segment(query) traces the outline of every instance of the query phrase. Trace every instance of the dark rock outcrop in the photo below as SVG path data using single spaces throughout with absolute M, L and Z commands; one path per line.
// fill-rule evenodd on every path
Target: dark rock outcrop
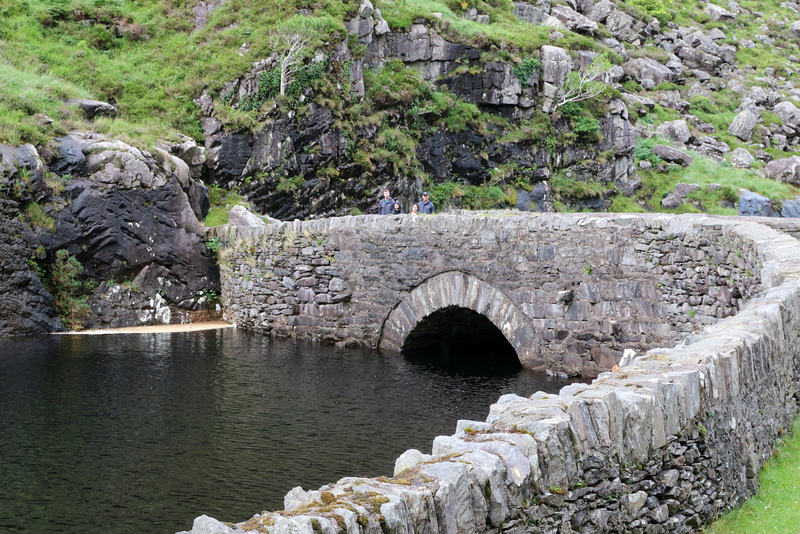
M 160 322 L 186 322 L 189 312 L 207 307 L 207 294 L 218 289 L 218 275 L 214 259 L 205 244 L 205 229 L 200 220 L 208 209 L 208 194 L 205 186 L 189 177 L 190 169 L 186 162 L 159 148 L 152 154 L 118 141 L 108 140 L 97 134 L 74 132 L 57 140 L 56 151 L 46 153 L 49 172 L 60 176 L 51 188 L 44 182 L 45 163 L 32 146 L 12 147 L 0 146 L 3 170 L 1 195 L 5 197 L 2 224 L 5 228 L 2 262 L 9 276 L 4 292 L 26 305 L 19 308 L 16 314 L 0 314 L 19 334 L 60 329 L 52 302 L 35 270 L 28 266 L 28 259 L 34 256 L 43 265 L 52 264 L 57 251 L 64 250 L 79 261 L 86 276 L 101 283 L 89 298 L 96 316 L 87 323 L 102 326 L 119 326 Z M 40 204 L 47 222 L 31 230 L 13 216 L 14 211 L 34 202 Z
M 29 228 L 18 218 L 19 212 L 18 203 L 8 199 L 0 198 L 0 336 L 25 335 L 57 331 L 61 329 L 61 322 L 57 315 L 53 298 L 45 289 L 36 272 L 29 262 L 30 258 L 35 256 L 35 239 Z

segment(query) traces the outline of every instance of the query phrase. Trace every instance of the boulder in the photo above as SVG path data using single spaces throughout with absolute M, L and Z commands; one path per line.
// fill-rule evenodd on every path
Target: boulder
M 384 35 L 390 32 L 390 28 L 387 21 L 383 18 L 380 9 L 375 8 L 375 23 L 374 32 L 375 36 L 379 36 Z
M 540 7 L 534 5 L 526 2 L 514 2 L 514 15 L 522 21 L 532 24 L 541 24 L 549 15 L 549 13 Z
M 791 35 L 796 38 L 800 38 L 800 21 L 795 21 L 790 24 L 788 29 Z
M 713 137 L 704 135 L 697 138 L 695 142 L 696 144 L 694 150 L 700 154 L 706 155 L 718 161 L 722 161 L 727 153 L 730 151 L 730 147 L 725 142 L 720 141 Z
M 718 28 L 713 28 L 708 31 L 707 35 L 713 40 L 722 40 L 727 38 L 725 32 Z
M 683 144 L 689 143 L 692 138 L 687 122 L 684 120 L 667 121 L 658 126 L 657 131 L 659 135 L 670 139 L 675 142 Z
M 617 40 L 624 42 L 632 43 L 643 38 L 640 31 L 643 30 L 645 25 L 621 10 L 613 9 L 606 18 L 605 24 L 608 29 Z
M 701 69 L 713 74 L 718 73 L 720 67 L 724 62 L 723 58 L 698 48 L 694 48 L 687 45 L 678 45 L 675 49 L 675 53 L 681 60 L 684 66 L 693 69 Z
M 687 167 L 692 164 L 693 158 L 684 152 L 681 151 L 674 148 L 663 145 L 655 145 L 652 150 L 653 153 L 665 161 L 672 163 L 676 163 L 682 166 Z
M 0 195 L 25 204 L 31 201 L 40 201 L 47 193 L 47 187 L 45 181 L 45 167 L 35 147 L 30 144 L 15 147 L 10 145 L 0 144 Z
M 755 216 L 776 217 L 777 213 L 770 199 L 759 194 L 746 190 L 741 190 L 739 205 L 737 209 L 738 215 L 745 216 Z
M 565 25 L 567 29 L 580 33 L 593 34 L 598 28 L 598 24 L 585 16 L 570 8 L 564 5 L 557 5 L 552 7 L 551 14 L 558 19 Z
M 229 224 L 234 226 L 255 227 L 263 227 L 267 225 L 259 216 L 253 213 L 244 206 L 240 205 L 235 205 L 229 212 Z
M 748 150 L 740 147 L 736 149 L 731 153 L 730 160 L 731 165 L 737 168 L 750 168 L 755 161 L 755 159 Z
M 773 111 L 782 119 L 784 126 L 785 126 L 796 132 L 800 130 L 800 109 L 790 102 L 786 101 L 787 102 L 781 102 L 774 106 Z
M 117 111 L 116 107 L 106 102 L 83 99 L 68 99 L 66 102 L 67 105 L 76 105 L 82 112 L 87 120 L 92 120 L 97 116 L 105 116 L 114 117 L 117 115 Z
M 192 530 L 187 533 L 190 534 L 234 534 L 245 533 L 239 526 L 233 527 L 219 521 L 207 515 L 201 515 L 194 520 Z
M 794 218 L 800 217 L 800 197 L 795 197 L 794 199 L 788 200 L 783 202 L 781 212 L 781 217 Z
M 555 199 L 552 190 L 548 182 L 540 182 L 535 184 L 530 193 L 530 198 L 532 202 L 531 210 L 537 212 L 551 212 L 554 208 Z
M 604 23 L 608 17 L 616 8 L 615 4 L 609 0 L 602 0 L 594 4 L 585 12 L 586 16 L 591 20 L 597 22 Z
M 765 176 L 770 179 L 790 183 L 794 185 L 800 185 L 800 156 L 791 156 L 793 157 L 784 158 L 771 161 L 765 166 Z
M 715 21 L 726 22 L 731 22 L 736 19 L 736 15 L 733 13 L 721 7 L 709 2 L 706 5 L 704 11 L 711 19 Z
M 654 86 L 664 82 L 671 82 L 675 80 L 676 76 L 670 69 L 658 62 L 650 58 L 634 58 L 624 63 L 622 67 L 626 75 L 641 84 L 648 79 Z
M 731 124 L 728 128 L 728 133 L 744 141 L 749 140 L 758 121 L 758 117 L 751 109 L 745 109 L 736 116 Z
M 559 35 L 563 38 L 563 34 L 559 30 L 566 30 L 566 27 L 563 22 L 559 19 L 551 15 L 542 22 L 542 26 L 551 28 L 556 31 L 550 33 L 553 35 Z M 550 38 L 553 39 L 553 37 Z
M 668 209 L 674 209 L 685 203 L 687 196 L 693 192 L 700 189 L 699 184 L 678 183 L 674 190 L 670 192 L 662 199 L 661 204 L 662 207 Z

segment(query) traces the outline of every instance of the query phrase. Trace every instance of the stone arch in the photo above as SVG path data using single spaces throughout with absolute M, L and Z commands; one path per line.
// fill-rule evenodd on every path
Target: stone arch
M 471 275 L 457 271 L 449 271 L 434 276 L 424 281 L 417 286 L 388 314 L 382 326 L 379 344 L 381 350 L 398 352 L 402 349 L 407 337 L 422 320 L 436 311 L 450 307 L 466 308 L 484 316 L 501 332 L 514 349 L 523 367 L 531 367 L 539 354 L 539 343 L 530 320 L 508 296 L 492 285 Z

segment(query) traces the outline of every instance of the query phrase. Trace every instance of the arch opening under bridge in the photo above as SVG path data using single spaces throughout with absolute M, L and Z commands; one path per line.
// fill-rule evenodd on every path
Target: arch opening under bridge
M 539 346 L 535 331 L 529 319 L 508 296 L 492 285 L 472 275 L 458 271 L 450 271 L 438 274 L 422 282 L 391 310 L 382 326 L 379 346 L 382 350 L 408 353 L 423 350 L 437 354 L 445 365 L 457 364 L 460 356 L 474 355 L 478 363 L 487 364 L 491 367 L 530 367 L 539 354 Z

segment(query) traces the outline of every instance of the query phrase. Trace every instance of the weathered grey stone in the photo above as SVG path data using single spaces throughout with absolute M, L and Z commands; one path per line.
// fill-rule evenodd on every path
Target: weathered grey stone
M 773 111 L 782 119 L 784 126 L 785 126 L 795 131 L 800 131 L 800 110 L 793 103 L 786 101 L 788 102 L 782 102 L 775 105 Z
M 605 23 L 608 29 L 616 39 L 625 42 L 633 42 L 641 38 L 637 30 L 638 26 L 643 28 L 644 24 L 639 23 L 632 17 L 623 11 L 615 9 L 607 16 Z
M 794 21 L 789 25 L 788 29 L 791 34 L 795 37 L 800 37 L 800 21 Z
M 758 121 L 758 117 L 754 112 L 749 109 L 745 109 L 736 116 L 731 124 L 728 128 L 728 133 L 735 136 L 744 141 L 749 140 Z
M 592 21 L 604 23 L 608 17 L 615 9 L 615 4 L 609 0 L 601 0 L 591 6 L 585 14 Z
M 650 58 L 636 58 L 625 62 L 622 66 L 626 75 L 642 84 L 645 80 L 649 80 L 654 86 L 664 82 L 670 82 L 675 80 L 675 74 L 670 69 L 658 62 Z
M 740 199 L 738 207 L 738 214 L 746 216 L 764 216 L 771 217 L 778 216 L 770 199 L 759 194 L 745 190 L 741 190 Z
M 674 148 L 663 145 L 655 145 L 652 150 L 653 153 L 667 162 L 677 163 L 685 167 L 691 165 L 693 158 L 684 152 L 681 151 Z
M 700 185 L 696 184 L 680 183 L 676 185 L 675 189 L 667 194 L 661 202 L 662 207 L 669 209 L 674 209 L 686 202 L 686 197 L 692 192 L 700 189 Z
M 545 45 L 540 49 L 540 53 L 542 76 L 542 80 L 544 84 L 543 99 L 543 111 L 548 112 L 553 111 L 554 101 L 558 91 L 562 87 L 573 67 L 573 63 L 571 58 L 567 51 L 561 48 Z
M 429 461 L 432 457 L 431 455 L 421 453 L 421 452 L 415 449 L 410 449 L 401 454 L 395 462 L 394 473 L 395 476 L 405 470 L 413 467 L 423 462 Z
M 689 143 L 692 138 L 692 136 L 686 121 L 681 119 L 682 120 L 669 121 L 665 122 L 658 126 L 657 131 L 659 134 L 672 140 L 679 143 L 685 144 Z
M 117 115 L 117 111 L 116 107 L 106 102 L 84 99 L 69 99 L 64 103 L 67 105 L 77 105 L 84 115 L 86 119 L 91 120 L 98 116 L 105 116 L 114 117 Z
M 527 2 L 514 2 L 514 15 L 523 21 L 532 24 L 541 24 L 549 15 L 549 11 L 546 10 Z
M 236 226 L 262 227 L 267 225 L 260 217 L 250 211 L 245 206 L 239 205 L 235 205 L 229 212 L 229 223 Z
M 781 213 L 781 217 L 788 217 L 795 218 L 800 217 L 800 197 L 796 197 L 795 199 L 788 200 L 783 202 L 782 207 Z
M 213 518 L 206 515 L 201 515 L 194 520 L 191 534 L 236 534 L 245 532 L 241 528 L 235 527 L 231 527 Z
M 736 19 L 736 15 L 725 9 L 712 3 L 708 3 L 704 10 L 705 12 L 712 20 L 724 22 L 731 22 Z
M 731 165 L 738 168 L 750 168 L 755 161 L 755 159 L 750 153 L 747 149 L 741 147 L 734 150 L 731 154 L 730 159 Z
M 796 185 L 800 185 L 800 156 L 794 156 L 787 158 L 783 158 L 771 161 L 765 166 L 765 176 L 771 179 L 789 183 Z
M 598 24 L 585 16 L 564 5 L 557 5 L 552 7 L 551 12 L 552 16 L 558 18 L 569 30 L 581 33 L 593 34 L 598 28 Z

